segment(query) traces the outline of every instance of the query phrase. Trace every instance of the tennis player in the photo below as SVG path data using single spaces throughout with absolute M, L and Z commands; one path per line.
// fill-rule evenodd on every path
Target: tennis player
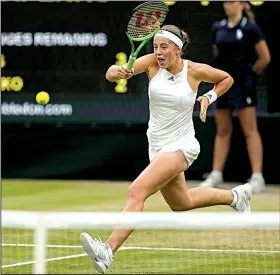
M 226 158 L 228 154 L 232 129 L 232 110 L 237 110 L 240 123 L 245 136 L 251 165 L 252 173 L 249 183 L 251 184 L 253 193 L 261 193 L 265 188 L 265 181 L 262 172 L 263 155 L 261 138 L 257 126 L 256 108 L 257 104 L 257 93 L 256 89 L 258 76 L 262 74 L 270 62 L 270 54 L 264 37 L 259 27 L 255 22 L 254 16 L 249 3 L 238 1 L 225 1 L 223 5 L 227 18 L 219 22 L 214 22 L 212 36 L 213 50 L 215 58 L 213 66 L 229 73 L 234 79 L 234 83 L 227 93 L 220 97 L 216 103 L 216 110 L 215 115 L 217 127 L 217 132 L 215 140 L 213 166 L 212 171 L 201 185 L 202 186 L 214 187 L 219 185 L 223 180 L 222 172 L 225 164 Z
M 231 190 L 223 190 L 206 187 L 198 187 L 188 190 L 186 184 L 184 173 L 197 158 L 200 152 L 200 145 L 195 136 L 193 121 L 193 111 L 196 100 L 200 103 L 200 118 L 202 122 L 206 121 L 207 107 L 232 86 L 233 80 L 229 74 L 205 64 L 196 63 L 189 60 L 183 60 L 181 56 L 188 43 L 188 38 L 187 34 L 174 25 L 166 25 L 155 35 L 153 44 L 155 53 L 143 56 L 136 60 L 133 72 L 127 70 L 127 65 L 118 66 L 112 65 L 107 71 L 106 78 L 113 82 L 119 79 L 129 79 L 135 74 L 146 73 L 149 79 L 149 99 L 150 117 L 147 134 L 149 145 L 149 153 L 150 163 L 147 167 L 133 182 L 129 188 L 124 211 L 136 212 L 143 211 L 146 199 L 159 190 L 167 203 L 173 211 L 185 211 L 197 208 L 218 205 L 230 205 L 235 211 L 244 212 L 250 212 L 251 188 L 249 184 L 240 185 Z M 87 233 L 82 233 L 80 237 L 82 245 L 91 259 L 98 272 L 104 273 L 113 261 L 113 255 L 133 231 L 129 229 L 115 229 L 106 242 L 93 238 Z M 197 98 L 198 87 L 201 82 L 213 83 L 213 88 L 202 96 Z

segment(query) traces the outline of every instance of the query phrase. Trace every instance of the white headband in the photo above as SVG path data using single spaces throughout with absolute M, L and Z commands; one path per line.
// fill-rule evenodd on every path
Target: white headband
M 172 33 L 168 31 L 164 30 L 159 30 L 155 36 L 156 37 L 164 37 L 170 40 L 174 43 L 181 49 L 182 49 L 183 45 L 183 43 L 181 39 L 179 37 Z

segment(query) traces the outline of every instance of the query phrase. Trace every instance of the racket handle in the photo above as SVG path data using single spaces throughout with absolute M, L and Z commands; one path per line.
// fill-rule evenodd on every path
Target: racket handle
M 130 56 L 127 67 L 128 70 L 132 70 L 135 60 L 136 62 L 136 57 L 134 57 Z

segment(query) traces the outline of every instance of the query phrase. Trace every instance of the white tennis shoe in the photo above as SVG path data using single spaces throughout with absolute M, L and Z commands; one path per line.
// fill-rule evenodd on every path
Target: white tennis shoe
M 112 250 L 109 245 L 105 242 L 100 241 L 102 240 L 97 240 L 96 238 L 92 238 L 88 233 L 81 233 L 80 236 L 80 241 L 83 247 L 91 259 L 96 270 L 100 273 L 105 273 L 108 268 L 113 261 L 113 254 Z
M 250 201 L 251 203 L 252 193 L 252 188 L 250 184 L 248 183 L 247 183 L 243 185 L 240 185 L 232 189 L 232 191 L 234 194 L 234 199 L 231 205 L 234 211 L 239 212 L 245 212 L 249 213 L 251 212 Z

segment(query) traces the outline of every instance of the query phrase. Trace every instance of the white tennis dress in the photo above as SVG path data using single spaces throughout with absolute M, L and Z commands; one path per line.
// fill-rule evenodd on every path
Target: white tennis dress
M 182 151 L 189 165 L 189 167 L 198 156 L 200 151 L 200 147 L 199 143 L 195 137 L 195 132 L 193 122 L 193 111 L 196 99 L 197 93 L 192 90 L 188 82 L 188 60 L 183 60 L 184 63 L 183 70 L 179 73 L 175 75 L 171 74 L 166 69 L 160 68 L 158 72 L 151 80 L 149 84 L 149 99 L 150 117 L 148 125 L 147 135 L 149 143 L 149 157 L 151 162 L 159 152 L 174 152 L 179 150 Z

